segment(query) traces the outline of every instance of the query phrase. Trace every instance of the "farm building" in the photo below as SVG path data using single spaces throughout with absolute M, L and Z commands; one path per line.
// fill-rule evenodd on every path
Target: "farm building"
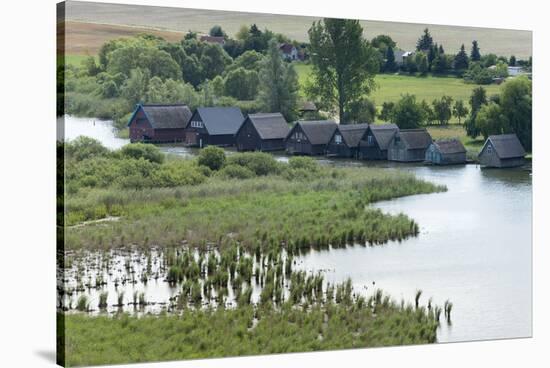
M 235 134 L 243 122 L 244 118 L 240 109 L 236 107 L 202 107 L 196 109 L 192 115 L 185 129 L 185 143 L 193 146 L 204 147 L 208 145 L 229 146 L 235 144 Z
M 525 162 L 525 151 L 519 140 L 515 134 L 505 134 L 501 135 L 495 135 L 489 136 L 478 156 L 479 161 L 482 166 L 502 168 L 522 166 Z
M 462 143 L 457 139 L 446 139 L 432 142 L 426 151 L 425 157 L 425 161 L 434 164 L 439 165 L 458 164 L 462 164 L 466 162 L 466 150 Z
M 359 152 L 358 157 L 367 160 L 386 160 L 388 157 L 388 147 L 393 137 L 399 130 L 396 124 L 371 124 L 366 131 L 359 143 Z
M 129 130 L 129 134 L 131 142 L 146 142 L 157 143 L 183 141 L 185 137 L 184 129 L 192 114 L 189 108 L 185 105 L 171 105 L 151 104 L 147 105 L 138 103 L 128 123 Z
M 225 38 L 221 36 L 216 36 L 204 35 L 200 37 L 200 41 L 214 44 L 218 44 L 222 47 L 225 43 Z
M 388 160 L 392 161 L 407 162 L 424 161 L 426 151 L 432 142 L 431 136 L 429 134 L 426 129 L 409 129 L 407 130 L 401 130 L 395 133 L 388 147 Z
M 327 145 L 338 125 L 333 121 L 298 121 L 290 131 L 285 140 L 286 151 L 291 154 L 320 155 L 325 153 Z
M 327 155 L 341 157 L 352 157 L 357 158 L 358 154 L 359 143 L 366 131 L 369 125 L 370 124 L 358 124 L 338 125 L 327 145 L 326 152 Z
M 257 114 L 249 114 L 236 133 L 236 146 L 239 151 L 273 151 L 286 149 L 284 141 L 290 130 L 288 124 L 281 113 L 259 113 Z

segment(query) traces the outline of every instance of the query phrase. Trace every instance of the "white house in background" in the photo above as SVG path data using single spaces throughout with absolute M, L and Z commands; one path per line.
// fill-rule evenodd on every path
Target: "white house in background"
M 394 55 L 395 63 L 399 66 L 400 66 L 406 63 L 407 56 L 408 57 L 414 55 L 414 52 L 410 51 L 398 50 L 394 50 Z
M 293 61 L 299 59 L 299 54 L 298 49 L 293 45 L 288 43 L 284 43 L 279 46 L 279 48 L 282 54 L 282 56 L 285 60 L 289 60 Z

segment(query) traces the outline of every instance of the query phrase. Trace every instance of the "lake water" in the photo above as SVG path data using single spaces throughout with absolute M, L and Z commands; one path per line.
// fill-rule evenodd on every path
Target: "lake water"
M 433 303 L 442 306 L 447 299 L 453 303 L 452 326 L 442 323 L 438 333 L 438 341 L 443 342 L 522 337 L 529 337 L 532 333 L 531 227 L 532 219 L 532 193 L 530 168 L 508 169 L 481 169 L 475 165 L 438 167 L 410 164 L 374 163 L 319 158 L 324 163 L 334 165 L 372 165 L 392 170 L 405 170 L 423 179 L 447 186 L 448 192 L 413 196 L 378 203 L 374 206 L 390 213 L 405 213 L 419 224 L 421 230 L 418 237 L 374 247 L 355 246 L 327 251 L 313 251 L 301 257 L 298 267 L 309 271 L 324 270 L 325 278 L 331 282 L 340 282 L 351 276 L 356 289 L 370 293 L 379 287 L 397 300 L 413 301 L 416 289 L 422 289 L 421 304 L 426 305 L 429 297 L 433 298 Z M 117 148 L 129 141 L 114 137 L 110 123 L 92 119 L 79 119 L 65 117 L 65 138 L 72 139 L 79 135 L 87 135 L 98 139 L 109 148 Z M 161 146 L 162 151 L 186 156 L 193 155 L 197 151 L 178 146 Z M 286 156 L 280 155 L 278 159 L 285 160 Z

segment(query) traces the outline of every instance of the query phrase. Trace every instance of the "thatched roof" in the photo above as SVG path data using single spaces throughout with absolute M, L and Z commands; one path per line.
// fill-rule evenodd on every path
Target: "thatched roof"
M 368 127 L 371 130 L 372 134 L 375 138 L 378 145 L 381 150 L 387 150 L 388 147 L 393 137 L 399 130 L 398 126 L 395 124 L 372 124 Z
M 313 112 L 317 111 L 317 108 L 315 104 L 311 101 L 307 101 L 306 100 L 300 109 L 300 111 L 305 112 Z
M 350 148 L 358 146 L 360 141 L 363 136 L 369 125 L 369 124 L 366 123 L 362 124 L 351 124 L 341 125 L 343 124 L 338 125 L 337 131 L 341 134 L 346 144 Z
M 288 134 L 290 130 L 288 124 L 281 113 L 258 113 L 256 114 L 249 114 L 247 118 L 253 125 L 260 136 L 261 139 L 284 139 Z
M 489 140 L 491 142 L 499 158 L 504 159 L 521 157 L 525 157 L 525 151 L 519 140 L 515 134 L 504 134 L 502 135 L 493 135 L 489 136 L 485 144 L 486 146 Z M 483 149 L 480 151 L 483 152 Z
M 234 135 L 241 125 L 244 120 L 241 110 L 237 107 L 201 107 L 196 110 L 195 114 L 199 114 L 206 129 L 210 135 Z
M 432 139 L 426 129 L 409 129 L 405 130 L 400 130 L 398 134 L 401 139 L 404 143 L 408 149 L 425 149 L 432 143 Z
M 144 112 L 153 129 L 171 129 L 184 128 L 187 124 L 192 115 L 191 111 L 186 105 L 180 104 L 149 104 L 145 105 L 137 105 L 136 112 L 141 108 Z
M 337 127 L 337 125 L 334 121 L 326 120 L 321 121 L 299 121 L 296 123 L 302 130 L 307 137 L 310 143 L 314 145 L 323 144 L 327 144 L 330 140 L 333 134 Z
M 466 150 L 464 146 L 460 140 L 456 139 L 444 139 L 442 140 L 438 140 L 433 142 L 434 145 L 438 151 L 444 154 L 466 153 Z

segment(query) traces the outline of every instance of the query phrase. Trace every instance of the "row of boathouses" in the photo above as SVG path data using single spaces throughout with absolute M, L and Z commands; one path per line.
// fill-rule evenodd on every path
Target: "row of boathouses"
M 311 155 L 322 155 L 369 160 L 387 160 L 401 162 L 427 162 L 438 165 L 467 163 L 466 149 L 458 139 L 448 139 L 434 141 L 426 129 L 400 129 L 394 124 L 359 124 L 341 125 L 331 120 L 315 121 L 298 121 L 291 127 L 280 113 L 262 113 L 243 115 L 238 107 L 200 107 L 193 112 L 185 105 L 138 104 L 128 123 L 131 141 L 156 143 L 183 142 L 187 145 L 201 148 L 209 145 L 224 146 L 234 146 L 240 151 L 286 151 L 290 154 Z M 514 134 L 489 136 L 479 155 L 479 161 L 483 166 L 504 167 L 521 166 L 524 162 L 525 151 Z

